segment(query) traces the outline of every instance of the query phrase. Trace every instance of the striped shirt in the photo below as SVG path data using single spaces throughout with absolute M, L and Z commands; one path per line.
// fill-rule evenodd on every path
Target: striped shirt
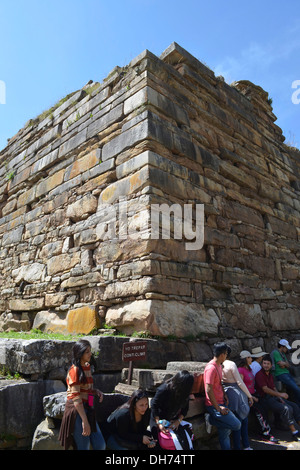
M 85 376 L 87 380 L 86 383 L 79 382 L 79 368 L 73 364 L 70 368 L 66 380 L 68 388 L 67 389 L 67 400 L 73 400 L 74 403 L 88 403 L 88 395 L 93 389 L 93 381 L 90 364 L 86 363 L 85 366 L 82 366 Z

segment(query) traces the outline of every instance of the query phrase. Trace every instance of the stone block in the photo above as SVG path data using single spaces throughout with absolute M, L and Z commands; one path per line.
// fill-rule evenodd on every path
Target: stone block
M 273 331 L 298 331 L 300 327 L 300 322 L 299 309 L 291 308 L 280 308 L 276 309 L 268 310 L 268 324 Z
M 217 335 L 220 320 L 214 309 L 207 309 L 199 304 L 188 303 L 179 301 L 145 300 L 137 300 L 132 302 L 128 302 L 108 308 L 106 314 L 105 321 L 109 326 L 118 328 L 126 334 L 131 334 L 135 331 L 148 331 L 152 334 L 164 337 L 174 335 L 179 337 L 192 336 L 196 336 L 202 334 Z
M 4 216 L 14 211 L 17 205 L 17 201 L 18 200 L 14 199 L 10 201 L 2 208 L 2 215 Z
M 63 169 L 56 173 L 37 184 L 36 190 L 36 194 L 35 195 L 37 198 L 42 196 L 48 193 L 56 187 L 60 185 L 63 181 L 65 170 Z
M 21 207 L 25 205 L 30 204 L 36 199 L 36 186 L 33 187 L 25 191 L 18 197 L 17 206 L 17 207 Z
M 76 252 L 72 253 L 64 253 L 60 255 L 54 256 L 47 261 L 47 271 L 48 275 L 52 276 L 57 273 L 67 271 L 71 269 L 73 267 L 80 263 L 80 252 Z
M 72 348 L 75 342 L 69 341 L 30 339 L 32 340 L 21 340 L 0 338 L 0 364 L 5 366 L 9 370 L 13 372 L 18 372 L 27 375 L 39 375 L 44 376 L 54 369 L 61 367 L 66 369 L 71 365 Z
M 58 438 L 59 436 L 59 429 L 53 424 L 49 418 L 45 418 L 36 428 L 33 437 L 32 441 L 31 450 L 34 451 L 58 451 L 65 449 L 62 447 Z
M 81 174 L 94 167 L 95 165 L 100 164 L 101 150 L 99 149 L 95 149 L 79 159 L 78 159 L 67 168 L 64 177 L 64 181 L 67 181 Z
M 241 330 L 250 334 L 254 334 L 258 331 L 263 332 L 267 330 L 264 320 L 260 305 L 258 304 L 252 304 L 235 303 L 228 306 L 228 310 L 230 313 L 230 318 L 227 319 L 229 325 L 233 327 L 236 330 Z
M 65 280 L 61 283 L 61 289 L 65 289 L 80 288 L 90 285 L 96 284 L 102 281 L 103 279 L 99 272 L 93 272 L 80 276 L 72 276 Z
M 54 150 L 43 157 L 41 158 L 36 162 L 32 165 L 31 170 L 30 176 L 34 175 L 39 172 L 44 171 L 50 167 L 57 161 L 58 157 L 58 149 Z
M 39 310 L 43 308 L 44 304 L 44 298 L 35 298 L 33 299 L 13 299 L 9 301 L 9 306 L 10 310 L 15 311 L 30 311 Z
M 167 97 L 158 92 L 152 88 L 147 86 L 130 97 L 124 102 L 124 113 L 125 115 L 130 113 L 141 106 L 146 104 L 148 105 L 152 105 L 157 108 L 164 113 L 182 124 L 189 125 L 189 119 L 186 111 Z
M 93 330 L 100 327 L 99 317 L 98 315 L 97 308 L 93 306 L 87 306 L 79 308 L 72 310 L 70 310 L 67 316 L 67 329 L 69 333 L 74 334 L 89 334 Z
M 65 386 L 62 382 L 45 380 L 45 381 L 30 382 L 23 380 L 17 381 L 5 380 L 0 382 L 0 434 L 13 436 L 19 439 L 33 438 L 32 437 L 36 428 L 44 418 L 43 411 L 43 396 L 59 392 L 65 390 Z
M 143 122 L 133 127 L 122 133 L 104 145 L 102 152 L 102 160 L 105 161 L 109 159 L 114 157 L 122 152 L 127 149 L 133 147 L 140 142 L 148 138 L 149 134 L 149 130 L 147 121 L 143 121 Z
M 68 334 L 66 323 L 66 315 L 63 311 L 63 313 L 46 310 L 40 310 L 35 316 L 32 327 L 33 329 L 37 329 L 46 333 L 53 333 Z M 61 303 L 55 307 L 63 305 Z
M 15 229 L 8 232 L 3 233 L 2 246 L 8 246 L 16 244 L 21 242 L 24 230 L 24 225 L 21 225 Z
M 235 201 L 227 201 L 224 205 L 224 215 L 229 219 L 238 220 L 246 223 L 250 225 L 253 225 L 260 228 L 265 228 L 264 220 L 261 214 L 247 206 L 243 206 Z
M 69 217 L 73 221 L 78 221 L 86 218 L 91 214 L 96 212 L 98 204 L 98 199 L 91 194 L 87 194 L 78 200 L 74 203 L 68 206 L 66 214 L 66 217 Z
M 87 139 L 89 139 L 94 136 L 106 129 L 114 123 L 118 121 L 122 118 L 123 114 L 123 104 L 120 104 L 116 106 L 110 111 L 97 119 L 93 120 L 93 122 L 88 126 L 87 131 Z
M 145 167 L 133 174 L 120 180 L 110 184 L 104 189 L 100 195 L 99 200 L 98 211 L 100 211 L 103 204 L 112 204 L 119 201 L 122 196 L 126 196 L 141 190 L 146 184 L 149 184 L 149 168 Z
M 128 362 L 122 361 L 122 356 L 123 344 L 133 341 L 141 341 L 141 339 L 137 338 L 117 336 L 88 336 L 86 338 L 91 344 L 96 363 L 95 367 L 98 372 L 105 371 L 120 371 L 124 368 L 128 367 Z M 158 368 L 162 369 L 166 367 L 166 362 L 174 360 L 189 360 L 191 357 L 187 345 L 183 343 L 172 341 L 143 338 L 142 340 L 146 341 L 147 347 L 146 359 L 139 362 L 139 368 Z
M 52 294 L 46 294 L 45 297 L 45 307 L 54 307 L 59 306 L 64 303 L 65 297 L 66 299 L 66 294 L 64 293 L 54 293 Z
M 59 158 L 60 158 L 64 157 L 72 152 L 76 153 L 80 153 L 79 152 L 82 146 L 86 141 L 87 137 L 87 129 L 85 129 L 80 132 L 74 136 L 70 138 L 63 143 L 61 145 L 59 149 Z
M 24 265 L 12 271 L 12 276 L 17 284 L 20 284 L 21 281 L 24 281 L 28 283 L 33 283 L 44 279 L 45 273 L 45 265 L 40 263 L 33 263 L 28 265 Z

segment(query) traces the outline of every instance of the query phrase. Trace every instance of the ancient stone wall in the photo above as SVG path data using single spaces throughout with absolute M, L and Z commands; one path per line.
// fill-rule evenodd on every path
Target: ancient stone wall
M 35 120 L 28 122 L 1 153 L 0 218 L 1 251 L 0 326 L 2 330 L 39 328 L 54 331 L 86 333 L 105 324 L 128 334 L 138 331 L 148 331 L 154 335 L 166 336 L 239 339 L 248 348 L 263 339 L 272 341 L 284 334 L 294 338 L 300 326 L 300 166 L 299 151 L 286 146 L 266 92 L 250 82 L 242 81 L 229 85 L 174 42 L 159 58 L 148 51 L 143 52 L 124 68 L 116 67 L 103 83 L 89 83 Z M 204 246 L 200 249 L 187 249 L 188 234 L 156 239 L 152 236 L 151 211 L 155 204 L 192 206 L 196 225 L 196 206 L 204 203 Z M 178 229 L 179 217 L 171 219 L 171 235 Z

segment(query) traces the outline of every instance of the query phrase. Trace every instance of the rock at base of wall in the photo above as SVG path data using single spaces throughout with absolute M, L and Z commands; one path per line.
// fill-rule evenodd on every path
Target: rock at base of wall
M 106 322 L 109 326 L 118 328 L 126 334 L 133 334 L 135 330 L 144 331 L 148 331 L 153 335 L 164 337 L 171 335 L 179 337 L 197 336 L 203 334 L 214 335 L 218 335 L 219 317 L 213 309 L 207 309 L 201 304 L 183 302 L 179 301 L 145 300 L 137 300 L 108 308 L 106 315 Z

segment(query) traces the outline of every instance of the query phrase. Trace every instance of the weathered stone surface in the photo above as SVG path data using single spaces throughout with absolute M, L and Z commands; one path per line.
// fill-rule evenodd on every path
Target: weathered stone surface
M 67 334 L 66 315 L 63 311 L 63 313 L 46 310 L 42 310 L 37 312 L 34 319 L 32 327 L 33 329 L 37 329 L 46 333 L 58 333 Z
M 243 304 L 237 303 L 229 307 L 229 311 L 232 315 L 228 322 L 235 330 L 239 329 L 250 334 L 254 334 L 258 331 L 262 332 L 266 331 L 266 326 L 264 322 L 262 312 L 259 304 Z
M 85 307 L 79 308 L 69 311 L 67 318 L 67 329 L 69 333 L 74 334 L 86 334 L 90 333 L 93 329 L 99 328 L 100 324 L 98 315 L 97 308 L 92 306 L 87 306 Z
M 120 306 L 115 306 L 108 309 L 106 315 L 106 322 L 110 326 L 119 328 L 127 334 L 132 334 L 136 328 L 147 331 L 154 335 L 164 336 L 173 335 L 181 337 L 190 336 L 196 336 L 202 334 L 216 335 L 218 330 L 219 318 L 213 309 L 206 310 L 204 307 L 198 304 L 191 304 L 183 302 L 154 300 L 141 300 L 127 303 Z
M 71 350 L 74 343 L 67 341 L 30 340 L 17 340 L 0 338 L 0 363 L 13 372 L 18 372 L 27 375 L 36 374 L 43 375 L 55 368 L 63 367 L 67 367 L 70 365 L 71 357 Z
M 6 435 L 14 436 L 20 439 L 31 438 L 36 428 L 43 419 L 43 396 L 62 391 L 66 389 L 64 383 L 57 381 L 50 381 L 30 382 L 22 381 L 0 380 L 0 433 Z
M 65 405 L 67 399 L 67 395 L 65 391 L 58 393 L 43 397 L 43 405 L 44 413 L 47 418 L 62 419 L 64 413 Z
M 14 311 L 26 311 L 37 310 L 41 309 L 44 305 L 44 299 L 42 298 L 37 298 L 33 299 L 18 299 L 10 300 L 9 303 L 9 308 Z
M 32 443 L 31 450 L 35 451 L 44 450 L 64 450 L 60 443 L 58 439 L 59 435 L 59 429 L 54 426 L 53 422 L 51 426 L 51 420 L 46 418 L 39 424 L 35 430 L 33 437 Z
M 36 192 L 36 197 L 40 197 L 45 194 L 49 192 L 54 188 L 58 186 L 63 182 L 64 172 L 66 170 L 60 170 L 60 171 L 51 176 L 37 185 Z
M 49 275 L 52 275 L 69 270 L 75 266 L 80 262 L 80 252 L 76 252 L 71 254 L 67 253 L 52 257 L 47 263 L 47 271 Z
M 101 321 L 128 333 L 147 330 L 156 335 L 201 336 L 204 340 L 193 349 L 193 357 L 210 355 L 210 341 L 220 338 L 232 341 L 237 334 L 240 347 L 245 348 L 249 335 L 272 342 L 274 330 L 285 336 L 298 333 L 300 215 L 299 192 L 300 184 L 299 151 L 286 146 L 265 91 L 245 80 L 228 85 L 175 42 L 158 58 L 148 51 L 141 54 L 125 68 L 116 68 L 102 84 L 90 83 L 69 97 L 47 116 L 30 122 L 14 136 L 0 153 L 0 329 L 29 330 L 32 326 L 41 330 L 67 332 L 79 310 L 84 312 L 77 317 L 97 326 L 96 310 Z M 153 229 L 153 205 L 169 208 L 167 226 L 161 212 L 156 233 Z M 195 243 L 195 227 L 199 230 L 197 204 L 205 204 L 200 246 Z M 6 176 L 13 173 L 15 178 L 8 180 Z
M 283 309 L 270 310 L 268 313 L 268 323 L 273 331 L 292 331 L 300 329 L 300 320 L 299 309 L 289 308 Z
M 44 279 L 45 277 L 45 265 L 40 263 L 33 263 L 29 265 L 24 265 L 17 269 L 13 271 L 12 270 L 12 275 L 15 279 L 15 281 L 18 285 L 21 281 L 25 281 L 29 283 L 33 283 Z
M 21 226 L 7 233 L 4 233 L 3 236 L 2 244 L 3 246 L 7 246 L 15 244 L 20 242 L 21 241 L 24 229 L 24 227 L 22 224 Z
M 77 221 L 86 218 L 90 214 L 95 213 L 98 205 L 98 201 L 96 197 L 95 197 L 90 194 L 88 194 L 77 201 L 69 206 L 68 206 L 66 214 L 67 218 L 68 217 L 74 221 Z

